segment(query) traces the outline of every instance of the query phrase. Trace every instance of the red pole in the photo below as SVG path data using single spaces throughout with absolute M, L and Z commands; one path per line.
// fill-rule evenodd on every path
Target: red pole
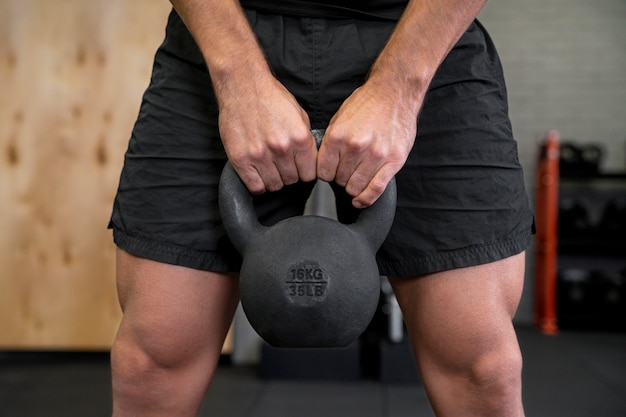
M 535 283 L 535 323 L 543 333 L 551 335 L 558 333 L 556 298 L 557 300 L 557 259 L 558 237 L 558 202 L 559 180 L 559 132 L 555 130 L 549 130 L 546 135 L 539 162 L 537 175 L 536 224 L 537 229 L 536 238 Z

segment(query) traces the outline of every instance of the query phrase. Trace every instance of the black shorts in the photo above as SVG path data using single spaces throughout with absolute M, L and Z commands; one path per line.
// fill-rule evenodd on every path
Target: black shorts
M 492 262 L 521 252 L 527 248 L 532 235 L 533 219 L 508 115 L 505 83 L 497 53 L 486 32 L 478 22 L 474 22 L 442 64 L 431 85 L 419 117 L 418 137 L 406 164 L 397 175 L 398 205 L 393 228 L 376 257 L 382 275 L 410 276 Z M 140 257 L 202 270 L 235 271 L 240 268 L 240 258 L 225 234 L 219 214 L 217 196 L 218 180 L 226 158 L 218 133 L 218 111 L 205 63 L 196 45 L 177 14 L 173 11 L 168 22 L 165 40 L 156 53 L 151 82 L 145 93 L 128 148 L 110 223 L 116 244 L 122 249 Z M 310 117 L 313 128 L 323 128 L 347 96 L 362 83 L 369 69 L 394 27 L 393 22 L 280 16 L 246 11 L 275 75 L 297 98 Z M 282 218 L 302 212 L 311 184 L 298 184 L 256 198 L 255 204 L 261 223 L 270 224 Z M 338 210 L 342 219 L 355 215 L 348 200 L 340 198 Z

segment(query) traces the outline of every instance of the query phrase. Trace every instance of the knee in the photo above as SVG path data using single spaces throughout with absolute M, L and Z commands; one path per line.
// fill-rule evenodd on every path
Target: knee
M 184 349 L 177 349 L 164 343 L 142 343 L 129 339 L 117 337 L 113 345 L 111 351 L 111 365 L 114 371 L 118 372 L 122 375 L 136 376 L 150 374 L 183 368 L 193 359 L 193 355 Z
M 210 382 L 212 373 L 206 363 L 196 357 L 187 357 L 182 349 L 155 348 L 136 343 L 132 340 L 117 338 L 111 350 L 112 391 L 114 416 L 136 415 L 153 412 L 157 415 L 195 415 Z
M 175 372 L 183 366 L 183 362 L 179 355 L 172 352 L 168 353 L 161 349 L 136 343 L 131 340 L 117 338 L 111 349 L 111 366 L 114 389 L 118 388 L 120 392 L 132 395 L 141 394 L 136 390 L 149 386 L 148 381 L 158 380 L 163 377 L 168 373 Z
M 111 366 L 114 385 L 115 384 L 119 386 L 132 387 L 138 387 L 142 385 L 137 382 L 145 381 L 146 376 L 153 374 L 162 367 L 154 358 L 153 356 L 144 349 L 136 344 L 123 340 L 118 339 L 114 343 L 111 350 Z
M 518 347 L 514 346 L 494 350 L 479 356 L 469 368 L 467 377 L 471 385 L 480 392 L 482 398 L 486 403 L 490 403 L 494 408 L 498 408 L 504 404 L 520 400 L 521 394 L 521 383 L 523 362 L 521 353 Z
M 126 341 L 117 338 L 113 344 L 110 355 L 112 379 L 113 401 L 114 415 L 127 415 L 126 411 L 132 410 L 132 407 L 128 407 L 128 403 L 138 407 L 146 407 L 149 400 L 151 384 L 145 383 L 153 379 L 154 371 L 158 367 L 143 350 Z M 125 406 L 129 410 L 124 410 Z
M 431 402 L 438 415 L 495 416 L 523 416 L 521 381 L 522 357 L 518 346 L 511 344 L 499 348 L 484 346 L 473 350 L 469 347 L 452 349 L 452 354 L 430 356 L 426 355 L 417 355 L 425 385 Z

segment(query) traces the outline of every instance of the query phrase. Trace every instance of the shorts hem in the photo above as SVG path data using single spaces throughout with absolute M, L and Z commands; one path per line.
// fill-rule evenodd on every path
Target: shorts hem
M 220 259 L 218 255 L 208 252 L 195 251 L 179 246 L 150 240 L 134 236 L 131 236 L 115 228 L 113 230 L 113 240 L 117 247 L 133 255 L 158 262 L 174 265 L 186 267 L 198 270 L 221 272 L 227 272 L 236 271 L 239 269 Z
M 529 230 L 507 239 L 490 244 L 469 246 L 464 248 L 439 252 L 434 252 L 417 254 L 417 258 L 399 261 L 387 261 L 379 259 L 378 262 L 381 274 L 386 276 L 413 277 L 460 268 L 473 266 L 495 262 L 520 253 L 527 249 L 532 238 L 533 232 Z
M 388 261 L 377 259 L 381 275 L 389 276 L 410 277 L 418 276 L 460 268 L 474 266 L 494 262 L 520 253 L 528 248 L 533 235 L 532 231 L 525 231 L 512 238 L 491 244 L 483 245 L 477 245 L 459 249 L 433 253 L 418 254 L 418 259 L 414 259 L 398 261 Z M 219 272 L 239 272 L 239 266 L 235 266 L 221 260 L 220 256 L 207 252 L 192 251 L 186 248 L 129 235 L 117 229 L 113 229 L 113 235 L 114 243 L 121 249 L 133 255 L 158 262 L 201 270 Z

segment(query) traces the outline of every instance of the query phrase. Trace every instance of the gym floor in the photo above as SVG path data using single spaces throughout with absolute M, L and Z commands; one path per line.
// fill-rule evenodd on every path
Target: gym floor
M 528 417 L 626 417 L 626 334 L 571 331 L 563 331 L 555 336 L 544 336 L 535 329 L 522 327 L 517 330 L 525 361 L 524 380 L 524 393 L 526 412 Z M 395 383 L 382 383 L 376 380 L 337 381 L 269 379 L 260 379 L 256 368 L 229 365 L 225 360 L 219 367 L 214 382 L 201 411 L 201 416 L 228 417 L 274 417 L 351 416 L 368 417 L 433 416 L 423 389 L 419 384 Z M 107 353 L 32 353 L 0 352 L 0 417 L 70 417 L 110 417 L 110 371 Z

